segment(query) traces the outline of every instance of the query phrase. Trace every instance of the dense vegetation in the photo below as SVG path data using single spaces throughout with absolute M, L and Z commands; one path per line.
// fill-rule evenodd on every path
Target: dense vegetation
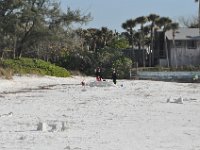
M 1 75 L 6 77 L 9 78 L 11 74 L 21 74 L 19 75 L 26 74 L 32 74 L 43 75 L 47 75 L 61 77 L 66 77 L 70 76 L 70 73 L 65 69 L 57 66 L 48 62 L 46 62 L 42 60 L 25 58 L 22 58 L 18 59 L 8 59 L 1 61 L 1 66 L 4 68 L 1 68 Z M 8 69 L 9 67 L 9 70 L 5 70 Z M 7 73 L 10 72 L 10 74 Z M 2 69 L 5 68 L 7 69 Z
M 160 28 L 166 31 L 173 28 L 174 33 L 179 24 L 173 23 L 171 19 L 167 17 L 161 17 L 155 14 L 151 14 L 147 16 L 142 16 L 126 20 L 122 25 L 124 32 L 120 33 L 111 30 L 106 27 L 99 29 L 94 28 L 84 29 L 81 28 L 77 29 L 72 28 L 73 23 L 83 24 L 92 20 L 91 15 L 89 14 L 84 14 L 79 10 L 72 10 L 69 8 L 65 10 L 60 10 L 59 1 L 49 0 L 0 0 L 0 57 L 3 63 L 3 67 L 10 67 L 16 73 L 36 73 L 60 76 L 67 76 L 69 75 L 62 72 L 66 72 L 60 68 L 58 69 L 55 65 L 59 66 L 71 71 L 74 70 L 80 71 L 87 75 L 94 75 L 94 69 L 98 66 L 102 67 L 104 77 L 109 78 L 111 74 L 112 68 L 116 68 L 119 78 L 129 78 L 129 71 L 135 64 L 135 60 L 125 55 L 123 50 L 128 48 L 144 49 L 142 48 L 152 49 L 154 40 L 154 32 Z M 148 66 L 152 66 L 152 56 L 149 52 L 147 56 L 149 63 L 143 62 L 143 67 Z M 140 59 L 145 60 L 144 54 Z M 49 62 L 45 64 L 44 61 Z M 138 31 L 138 26 L 140 27 Z

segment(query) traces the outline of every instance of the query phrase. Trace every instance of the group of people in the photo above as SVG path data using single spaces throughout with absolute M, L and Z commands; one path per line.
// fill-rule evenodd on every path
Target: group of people
M 99 66 L 95 71 L 96 80 L 99 81 L 101 81 L 103 79 L 102 76 L 101 70 Z
M 95 72 L 96 80 L 99 81 L 103 80 L 101 69 L 100 67 L 97 67 L 97 69 L 95 69 Z M 114 84 L 116 84 L 117 76 L 116 71 L 117 70 L 113 69 L 112 74 L 112 79 Z

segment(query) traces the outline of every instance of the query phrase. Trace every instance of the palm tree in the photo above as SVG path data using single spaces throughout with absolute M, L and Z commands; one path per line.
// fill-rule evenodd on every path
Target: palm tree
M 114 37 L 113 31 L 108 29 L 107 27 L 102 27 L 100 31 L 101 35 L 101 40 L 102 38 L 101 44 L 102 42 L 102 47 L 108 46 L 108 43 L 110 40 L 111 42 Z
M 156 21 L 156 25 L 163 29 L 163 31 L 167 31 L 169 26 L 170 23 L 171 25 L 172 21 L 170 18 L 166 17 L 162 17 L 157 20 Z
M 167 17 L 162 17 L 157 20 L 156 21 L 156 25 L 163 29 L 164 37 L 164 45 L 165 43 L 164 49 L 166 53 L 167 65 L 169 68 L 169 54 L 168 53 L 166 41 L 165 34 L 167 30 L 170 30 L 170 25 L 172 22 L 172 20 Z
M 141 36 L 139 37 L 142 37 L 138 40 L 140 40 L 139 49 L 141 49 L 140 45 L 141 47 L 142 45 L 143 50 L 143 54 L 142 52 L 143 58 L 143 67 L 145 67 L 145 61 L 144 46 L 144 41 L 145 37 L 144 39 L 144 33 L 143 28 L 144 30 L 144 24 L 148 21 L 147 17 L 143 16 L 142 16 L 140 17 L 139 17 L 135 19 L 136 23 L 141 25 L 141 31 L 140 32 Z
M 200 0 L 196 0 L 194 1 L 199 3 L 199 7 L 198 10 L 199 8 L 198 17 L 198 21 L 199 33 L 200 35 Z
M 130 19 L 126 21 L 127 22 L 122 23 L 122 28 L 126 30 L 128 32 L 124 33 L 128 36 L 129 44 L 131 44 L 131 46 L 133 54 L 134 63 L 137 64 L 137 62 L 135 60 L 136 58 L 134 50 L 134 45 L 133 41 L 134 37 L 134 28 L 136 25 L 136 23 L 134 19 Z
M 155 14 L 151 14 L 147 17 L 148 19 L 151 23 L 150 27 L 151 29 L 151 34 L 150 32 L 151 36 L 150 34 L 151 42 L 150 46 L 149 61 L 149 66 L 151 66 L 153 62 L 154 57 L 153 59 L 154 54 L 153 56 L 154 52 L 153 48 L 154 38 L 154 29 L 156 20 L 160 19 L 159 18 L 159 16 Z
M 136 24 L 135 20 L 131 19 L 127 20 L 126 22 L 122 23 L 122 28 L 126 30 L 128 32 L 129 36 L 129 41 L 130 39 L 132 50 L 134 46 L 133 45 L 133 33 L 134 35 L 133 31 L 134 33 L 134 28 L 136 25 Z
M 97 34 L 98 30 L 95 28 L 90 28 L 88 29 L 87 29 L 89 36 L 88 34 L 88 38 L 87 36 L 89 42 L 88 42 L 90 46 L 90 48 L 88 48 L 94 52 L 96 52 L 97 48 L 97 44 L 98 38 Z
M 76 30 L 76 32 L 80 37 L 80 45 L 81 43 L 80 47 L 81 45 L 81 49 L 83 52 L 84 39 L 84 30 L 80 28 Z
M 177 23 L 171 23 L 170 27 L 172 30 L 173 44 L 173 46 L 175 50 L 175 55 L 176 69 L 177 67 L 177 51 L 175 41 L 175 37 L 176 31 L 179 27 L 179 24 Z

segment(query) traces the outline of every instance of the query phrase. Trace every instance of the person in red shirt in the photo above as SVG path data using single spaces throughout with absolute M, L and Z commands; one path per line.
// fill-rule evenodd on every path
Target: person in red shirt
M 97 81 L 101 81 L 102 80 L 102 76 L 100 67 L 98 67 L 95 72 L 96 78 Z

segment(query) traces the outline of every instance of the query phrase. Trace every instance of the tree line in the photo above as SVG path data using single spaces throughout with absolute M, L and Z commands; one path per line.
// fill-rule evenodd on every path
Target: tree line
M 54 53 L 53 47 L 55 47 L 60 53 L 63 48 L 69 49 L 70 42 L 67 37 L 72 35 L 68 33 L 69 29 L 69 25 L 74 22 L 83 23 L 87 22 L 90 18 L 90 14 L 85 15 L 81 15 L 81 13 L 78 9 L 74 11 L 69 8 L 63 12 L 61 10 L 58 3 L 51 0 L 0 0 L 0 36 L 1 44 L 0 42 L 1 57 L 3 57 L 5 51 L 12 51 L 12 58 L 19 58 L 27 55 L 36 57 L 36 55 L 41 56 L 48 58 L 50 54 Z
M 154 40 L 155 40 L 154 36 L 155 32 L 159 29 L 162 29 L 164 33 L 168 30 L 172 30 L 171 29 L 175 32 L 179 25 L 177 22 L 173 22 L 169 17 L 160 17 L 159 15 L 155 14 L 151 14 L 147 16 L 141 16 L 134 19 L 129 19 L 122 24 L 122 28 L 126 30 L 125 34 L 128 39 L 131 46 L 134 50 L 135 47 L 139 49 L 148 49 L 149 53 L 148 56 L 149 58 L 148 59 L 149 61 L 148 66 L 152 66 L 153 62 L 154 50 Z M 146 66 L 145 61 L 145 55 L 143 51 L 143 64 L 144 68 Z M 138 30 L 135 30 L 135 29 L 138 25 L 140 26 Z
M 51 62 L 70 70 L 79 70 L 87 74 L 93 74 L 95 66 L 100 66 L 103 68 L 110 68 L 105 70 L 105 76 L 109 75 L 112 68 L 117 68 L 123 78 L 128 75 L 128 70 L 133 66 L 134 62 L 123 54 L 123 49 L 129 48 L 133 48 L 153 50 L 154 35 L 155 31 L 160 28 L 166 31 L 170 29 L 176 30 L 178 23 L 174 23 L 169 17 L 161 17 L 156 14 L 151 14 L 147 16 L 143 16 L 133 19 L 129 19 L 122 23 L 122 27 L 125 31 L 121 33 L 108 29 L 106 26 L 99 29 L 94 28 L 84 29 L 81 28 L 75 29 L 70 26 L 74 23 L 84 24 L 92 20 L 91 14 L 82 14 L 80 10 L 72 10 L 68 8 L 65 10 L 61 10 L 59 2 L 52 0 L 0 0 L 0 55 L 1 59 L 7 58 L 18 59 L 22 57 L 27 57 L 41 59 Z M 151 66 L 152 64 L 153 51 L 149 56 L 149 64 L 142 63 L 145 65 Z

